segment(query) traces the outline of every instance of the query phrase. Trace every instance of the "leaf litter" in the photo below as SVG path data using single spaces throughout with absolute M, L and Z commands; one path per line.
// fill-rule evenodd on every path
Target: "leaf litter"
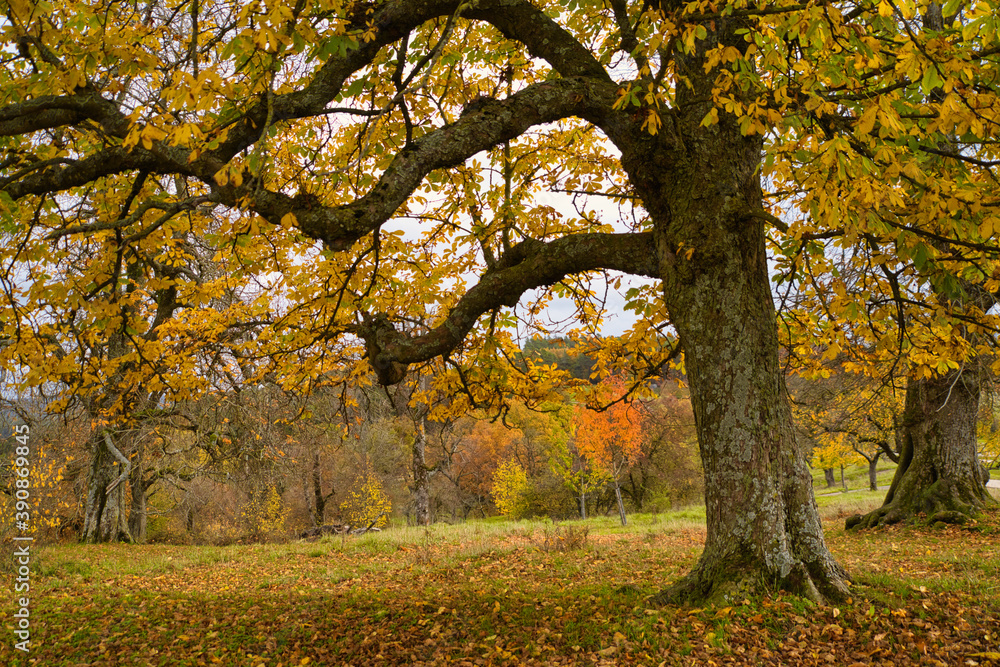
M 46 547 L 32 583 L 32 651 L 15 653 L 11 640 L 0 646 L 0 663 L 14 665 L 243 665 L 281 667 L 308 665 L 760 665 L 1000 665 L 1000 512 L 992 511 L 968 526 L 943 529 L 900 527 L 860 534 L 828 529 L 830 548 L 856 579 L 848 603 L 823 608 L 787 595 L 730 601 L 725 607 L 653 607 L 649 597 L 695 564 L 705 533 L 696 527 L 603 531 L 590 528 L 586 543 L 568 552 L 542 548 L 553 531 L 528 527 L 485 536 L 461 527 L 387 532 L 365 540 L 217 548 L 155 545 Z

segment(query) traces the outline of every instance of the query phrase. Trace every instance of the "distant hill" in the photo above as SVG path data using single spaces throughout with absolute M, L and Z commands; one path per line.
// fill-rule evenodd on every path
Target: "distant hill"
M 537 336 L 530 339 L 523 348 L 524 357 L 533 358 L 547 364 L 555 364 L 558 369 L 568 372 L 575 378 L 592 382 L 591 374 L 597 361 L 579 348 L 578 344 L 565 337 L 543 337 Z

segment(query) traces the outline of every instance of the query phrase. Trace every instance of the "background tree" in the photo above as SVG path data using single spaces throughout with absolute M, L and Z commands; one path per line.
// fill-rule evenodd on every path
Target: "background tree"
M 850 337 L 873 357 L 901 356 L 908 368 L 907 405 L 901 419 L 901 461 L 883 507 L 866 516 L 848 519 L 851 526 L 879 525 L 912 518 L 923 512 L 937 519 L 962 520 L 991 500 L 982 485 L 973 431 L 983 373 L 981 358 L 995 341 L 996 318 L 989 315 L 997 285 L 997 246 L 989 240 L 995 235 L 996 213 L 985 201 L 996 201 L 995 116 L 971 124 L 959 110 L 970 104 L 996 108 L 996 89 L 986 85 L 969 94 L 979 73 L 995 73 L 994 46 L 967 50 L 970 35 L 986 22 L 985 5 L 960 13 L 961 3 L 948 3 L 947 9 L 934 2 L 884 7 L 882 15 L 914 38 L 898 41 L 899 51 L 875 56 L 898 68 L 901 86 L 874 105 L 855 106 L 850 95 L 843 101 L 856 108 L 857 133 L 843 137 L 850 149 L 835 152 L 836 174 L 829 174 L 842 196 L 833 201 L 817 190 L 806 190 L 798 205 L 812 217 L 834 209 L 861 222 L 857 230 L 846 230 L 830 249 L 841 272 L 819 268 L 824 259 L 815 241 L 838 236 L 842 233 L 812 235 L 815 226 L 807 222 L 798 233 L 811 240 L 805 244 L 789 241 L 798 249 L 791 271 L 804 269 L 810 280 L 829 283 L 814 290 L 821 320 L 844 315 L 846 327 L 828 319 L 826 327 L 834 356 Z M 819 176 L 817 163 L 782 173 L 785 185 L 801 193 L 797 185 Z M 844 110 L 831 107 L 822 110 L 835 125 L 846 118 Z M 973 70 L 960 74 L 962 62 L 974 63 Z M 885 158 L 900 155 L 898 164 Z M 794 151 L 795 140 L 784 146 Z
M 490 495 L 498 511 L 503 515 L 514 518 L 519 518 L 527 508 L 526 496 L 528 492 L 528 482 L 527 475 L 519 463 L 513 459 L 507 459 L 500 462 L 493 473 L 492 484 Z
M 641 403 L 641 433 L 639 454 L 627 469 L 621 487 L 637 511 L 647 511 L 658 507 L 673 508 L 694 504 L 703 496 L 703 477 L 698 456 L 695 426 L 690 404 L 683 393 L 662 389 L 659 398 Z
M 977 430 L 979 446 L 979 457 L 988 471 L 1000 467 L 1000 420 L 997 415 L 997 408 L 995 392 L 991 390 L 981 404 L 980 417 Z
M 548 364 L 567 372 L 578 380 L 590 381 L 597 360 L 590 356 L 578 345 L 566 338 L 551 338 L 533 337 L 524 345 L 523 352 L 526 356 L 533 357 L 540 363 Z
M 576 444 L 582 455 L 592 464 L 606 472 L 612 483 L 622 525 L 628 525 L 619 481 L 619 477 L 627 467 L 639 457 L 641 446 L 641 417 L 631 404 L 623 401 L 624 382 L 619 378 L 610 378 L 602 382 L 602 392 L 597 396 L 608 404 L 601 412 L 589 407 L 579 406 L 576 415 Z
M 856 462 L 859 457 L 868 464 L 869 490 L 878 490 L 877 467 L 883 456 L 896 463 L 900 449 L 902 400 L 906 390 L 896 386 L 890 370 L 880 372 L 876 369 L 869 369 L 876 377 L 846 372 L 835 362 L 828 362 L 825 366 L 824 377 L 813 374 L 808 377 L 797 376 L 790 383 L 796 416 L 803 433 L 814 444 L 812 465 L 828 469 Z
M 352 527 L 363 529 L 371 527 L 381 528 L 388 524 L 388 515 L 391 510 L 391 501 L 384 492 L 382 483 L 374 473 L 370 466 L 366 466 L 360 473 L 354 484 L 348 492 L 346 499 L 341 505 L 341 509 Z

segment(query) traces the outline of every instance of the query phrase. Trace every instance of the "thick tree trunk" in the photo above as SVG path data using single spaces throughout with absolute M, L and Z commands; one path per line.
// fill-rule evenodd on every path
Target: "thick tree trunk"
M 426 432 L 422 418 L 417 425 L 412 451 L 413 492 L 415 523 L 422 526 L 429 525 L 430 521 L 429 494 L 429 475 L 425 457 L 426 447 Z
M 686 142 L 639 164 L 623 154 L 623 162 L 652 216 L 665 301 L 681 340 L 704 471 L 707 526 L 706 548 L 692 573 L 662 593 L 661 600 L 681 601 L 722 600 L 760 586 L 781 588 L 817 601 L 843 599 L 849 594 L 847 575 L 826 548 L 805 452 L 797 442 L 778 352 L 777 321 L 768 277 L 760 169 L 762 142 L 759 136 L 743 136 L 735 118 L 720 113 L 718 124 L 702 125 L 710 109 L 716 73 L 705 74 L 703 59 L 676 56 L 680 73 L 692 86 L 677 86 L 677 132 Z M 718 41 L 745 49 L 738 20 L 718 22 Z M 656 173 L 661 164 L 668 174 Z
M 720 270 L 700 276 L 689 289 L 676 284 L 666 288 L 684 291 L 683 297 L 668 296 L 674 304 L 675 321 L 681 336 L 704 469 L 708 534 L 704 553 L 693 573 L 666 592 L 669 599 L 696 600 L 743 594 L 745 589 L 763 582 L 817 600 L 840 599 L 848 595 L 847 576 L 826 548 L 805 453 L 797 443 L 777 354 L 776 321 L 766 273 L 762 226 L 744 219 L 740 234 L 726 245 L 732 250 L 720 251 L 713 261 Z
M 150 488 L 155 484 L 157 478 L 153 476 L 146 478 L 143 463 L 143 450 L 141 446 L 132 457 L 132 465 L 129 477 L 129 483 L 131 494 L 131 500 L 128 517 L 129 532 L 133 540 L 138 543 L 145 543 L 147 539 L 148 513 L 148 505 L 147 500 Z
M 84 526 L 81 536 L 81 542 L 92 543 L 124 541 L 129 542 L 133 541 L 128 524 L 127 494 L 128 462 L 116 448 L 110 436 L 106 434 L 95 434 L 92 446 L 93 451 L 88 479 Z
M 898 466 L 883 506 L 868 514 L 851 517 L 846 521 L 847 528 L 868 528 L 912 520 L 924 514 L 930 522 L 964 522 L 980 509 L 993 501 L 985 487 L 977 451 L 976 426 L 980 392 L 980 378 L 976 369 L 964 369 L 926 379 L 910 380 L 907 388 L 902 428 L 903 432 L 902 449 Z
M 141 472 L 130 477 L 131 501 L 128 517 L 128 524 L 129 532 L 135 542 L 142 544 L 146 542 L 147 536 L 148 517 L 147 496 L 148 486 L 143 483 Z
M 831 488 L 836 485 L 836 479 L 835 470 L 832 468 L 825 468 L 824 471 L 825 480 L 827 488 Z

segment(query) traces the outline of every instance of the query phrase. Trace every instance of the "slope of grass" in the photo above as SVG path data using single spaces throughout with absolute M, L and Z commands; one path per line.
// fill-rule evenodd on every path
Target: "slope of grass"
M 823 470 L 818 468 L 812 468 L 813 485 L 817 494 L 842 492 L 845 484 L 849 491 L 869 490 L 868 465 L 845 465 L 843 473 L 843 483 L 841 476 L 841 471 L 839 467 L 835 469 L 836 482 L 834 486 L 828 488 Z M 880 489 L 884 490 L 888 488 L 897 465 L 883 458 L 879 462 L 876 469 L 878 482 Z
M 13 649 L 11 617 L 5 614 L 0 664 L 60 666 L 93 665 L 294 665 L 709 664 L 980 664 L 990 664 L 1000 647 L 1000 513 L 990 512 L 972 526 L 931 529 L 898 528 L 861 534 L 844 532 L 839 516 L 882 501 L 878 494 L 841 494 L 821 501 L 830 547 L 855 578 L 855 596 L 846 604 L 822 609 L 787 595 L 733 601 L 732 606 L 701 609 L 653 606 L 648 598 L 693 566 L 704 544 L 704 509 L 632 517 L 626 529 L 613 517 L 558 524 L 546 521 L 480 522 L 425 528 L 399 527 L 357 538 L 325 538 L 317 542 L 221 547 L 82 545 L 46 547 L 33 556 L 31 598 L 32 650 L 25 655 Z M 12 564 L 7 556 L 0 585 L 13 589 Z

